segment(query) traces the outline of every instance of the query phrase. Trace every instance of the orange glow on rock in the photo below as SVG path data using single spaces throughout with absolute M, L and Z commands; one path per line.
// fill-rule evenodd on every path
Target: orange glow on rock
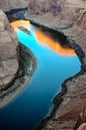
M 69 56 L 74 55 L 75 55 L 74 49 L 70 48 L 66 48 L 62 47 L 58 41 L 55 41 L 51 38 L 45 34 L 40 30 L 36 28 L 35 29 L 35 33 L 37 40 L 39 43 L 47 46 L 53 50 L 54 51 L 60 54 L 65 55 L 71 55 Z
M 17 20 L 19 21 L 15 21 L 11 23 L 10 23 L 12 27 L 13 25 L 14 30 L 17 30 L 19 26 L 27 27 L 31 24 L 30 23 L 29 21 L 21 20 Z

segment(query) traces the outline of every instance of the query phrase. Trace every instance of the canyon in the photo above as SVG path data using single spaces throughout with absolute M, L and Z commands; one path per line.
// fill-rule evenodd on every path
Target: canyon
M 8 0 L 8 2 L 0 0 L 0 8 L 5 11 L 16 7 L 20 8 L 21 7 L 28 7 L 28 9 L 24 15 L 26 19 L 28 19 L 33 22 L 38 24 L 38 25 L 47 27 L 56 31 L 60 31 L 63 34 L 69 38 L 73 39 L 79 46 L 79 48 L 75 48 L 74 44 L 71 43 L 72 47 L 74 48 L 76 53 L 79 57 L 81 62 L 81 69 L 80 73 L 73 77 L 72 76 L 70 80 L 65 81 L 65 85 L 63 84 L 63 89 L 62 87 L 63 92 L 59 93 L 53 100 L 55 107 L 51 114 L 46 118 L 41 121 L 39 126 L 37 128 L 38 130 L 42 129 L 43 130 L 77 130 L 81 124 L 85 122 L 86 120 L 85 106 L 86 100 L 86 49 L 86 0 L 57 0 L 29 0 L 23 1 L 25 0 L 20 1 L 12 0 Z M 6 73 L 4 68 L 4 73 L 1 73 L 3 70 L 3 64 L 2 66 L 0 65 L 0 75 L 4 78 L 1 78 L 1 89 L 3 85 L 3 83 L 7 85 L 10 81 L 9 79 L 13 78 L 16 73 L 17 73 L 18 69 L 18 60 L 17 62 L 18 54 L 16 49 L 18 49 L 18 45 L 17 40 L 16 41 L 16 45 L 13 40 L 13 43 L 11 38 L 10 37 L 10 42 L 8 41 L 8 37 L 6 41 L 5 42 L 6 34 L 7 36 L 11 35 L 13 31 L 12 31 L 10 26 L 2 27 L 4 26 L 1 21 L 2 28 L 0 28 L 1 32 L 0 30 L 1 35 L 0 36 L 4 44 L 0 44 L 0 46 L 2 46 L 6 45 L 7 40 L 10 44 L 11 41 L 12 45 L 12 46 L 9 44 L 11 47 L 5 56 L 4 51 L 0 51 L 1 52 L 2 52 L 0 56 L 1 62 L 6 66 Z M 13 49 L 14 49 L 11 54 L 11 56 L 15 58 L 13 59 L 12 57 L 12 62 L 9 63 L 13 64 L 13 68 L 14 67 L 11 71 L 7 71 L 7 68 L 9 68 L 8 63 L 7 65 L 5 64 L 9 61 L 7 59 L 4 64 L 4 58 L 10 59 L 10 55 L 9 52 Z M 8 82 L 5 82 L 4 79 L 7 78 L 6 75 L 8 75 Z M 80 51 L 80 49 L 81 47 L 84 53 L 83 55 Z M 13 39 L 16 39 L 15 33 Z M 8 53 L 9 55 L 9 57 L 4 57 L 7 56 Z M 16 61 L 14 65 L 14 60 Z M 9 32 L 9 35 L 6 33 Z M 65 90 L 64 91 L 64 86 L 65 86 Z M 11 77 L 9 76 L 11 73 Z M 10 4 L 7 3 L 10 2 Z M 1 75 L 1 74 L 5 74 L 3 75 Z M 85 127 L 84 124 L 83 127 Z M 2 18 L 1 16 L 0 19 Z M 2 61 L 3 58 L 3 63 Z M 4 34 L 3 33 L 4 30 Z M 10 33 L 11 30 L 11 34 Z

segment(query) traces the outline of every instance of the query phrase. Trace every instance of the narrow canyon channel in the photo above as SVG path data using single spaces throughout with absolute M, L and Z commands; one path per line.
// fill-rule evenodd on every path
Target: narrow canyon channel
M 18 40 L 32 51 L 36 58 L 37 62 L 37 67 L 31 79 L 19 95 L 12 101 L 7 105 L 0 110 L 0 126 L 1 130 L 34 130 L 37 124 L 53 109 L 53 105 L 52 101 L 55 96 L 61 91 L 61 85 L 64 81 L 65 80 L 79 72 L 81 67 L 81 64 L 78 58 L 73 49 L 65 48 L 61 46 L 58 42 L 53 41 L 50 37 L 45 35 L 45 34 L 35 27 L 29 24 L 25 25 L 26 24 L 22 25 L 25 26 L 29 31 L 29 33 L 26 32 L 15 27 L 16 32 L 18 37 Z M 21 25 L 18 21 L 18 23 L 14 22 L 17 24 Z

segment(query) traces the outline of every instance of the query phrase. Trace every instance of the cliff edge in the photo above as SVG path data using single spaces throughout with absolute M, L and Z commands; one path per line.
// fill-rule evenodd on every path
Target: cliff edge
M 19 67 L 18 60 L 19 56 L 18 55 L 18 42 L 17 37 L 13 29 L 10 25 L 8 21 L 7 17 L 1 9 L 0 11 L 0 91 L 1 89 L 5 89 L 9 86 L 7 85 L 10 85 L 15 78 L 16 78 Z

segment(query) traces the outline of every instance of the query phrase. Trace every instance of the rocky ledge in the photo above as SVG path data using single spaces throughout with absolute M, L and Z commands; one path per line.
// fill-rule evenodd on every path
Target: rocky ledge
M 19 68 L 19 46 L 18 42 L 17 37 L 13 29 L 10 25 L 8 21 L 7 17 L 0 9 L 0 90 L 5 89 L 14 81 L 17 76 L 17 75 Z

